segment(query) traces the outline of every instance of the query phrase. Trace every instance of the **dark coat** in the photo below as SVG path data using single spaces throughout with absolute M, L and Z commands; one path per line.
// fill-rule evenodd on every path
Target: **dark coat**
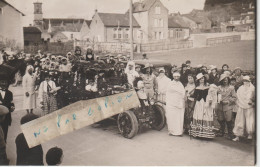
M 21 165 L 25 166 L 32 165 L 36 166 L 37 165 L 44 165 L 43 162 L 43 150 L 41 145 L 36 146 L 32 148 L 29 148 L 23 133 L 20 133 L 16 138 L 15 142 L 16 144 L 16 148 L 17 156 L 16 165 Z
M 6 89 L 5 97 L 2 97 L 0 93 L 0 103 L 1 103 L 3 104 L 0 104 L 5 106 L 9 109 L 9 113 L 6 115 L 5 119 L 2 124 L 8 124 L 10 126 L 12 121 L 11 114 L 11 107 L 14 106 L 13 99 L 13 93 L 11 91 L 7 90 Z
M 219 79 L 220 77 L 218 73 L 214 76 L 212 72 L 211 74 L 210 72 L 209 77 L 208 83 L 210 84 L 214 84 L 218 86 L 219 84 Z

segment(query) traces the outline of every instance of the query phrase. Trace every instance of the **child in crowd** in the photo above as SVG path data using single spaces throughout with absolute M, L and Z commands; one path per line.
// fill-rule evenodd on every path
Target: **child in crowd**
M 63 158 L 64 154 L 63 156 L 63 151 L 62 149 L 57 147 L 52 147 L 54 148 L 49 149 L 46 155 L 46 161 L 47 165 L 60 165 L 62 162 Z

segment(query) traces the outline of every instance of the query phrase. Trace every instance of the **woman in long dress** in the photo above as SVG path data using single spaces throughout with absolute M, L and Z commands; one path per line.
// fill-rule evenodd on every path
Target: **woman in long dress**
M 36 107 L 36 102 L 35 85 L 36 79 L 37 77 L 33 72 L 34 69 L 32 65 L 28 65 L 26 69 L 26 74 L 24 75 L 22 84 L 23 86 L 24 96 L 23 100 L 24 109 L 26 109 L 28 114 L 31 113 L 33 113 L 33 109 L 37 108 Z
M 214 84 L 211 89 L 211 91 L 209 86 L 206 81 L 205 76 L 201 73 L 200 73 L 196 76 L 197 84 L 198 85 L 195 89 L 193 97 L 194 97 L 195 101 L 195 105 L 194 109 L 193 118 L 191 125 L 190 135 L 194 136 L 195 137 L 210 138 L 214 138 L 215 136 L 213 120 L 213 109 L 214 109 L 217 102 L 217 88 Z
M 183 133 L 184 113 L 185 109 L 185 104 L 184 99 L 185 95 L 185 91 L 184 87 L 180 81 L 180 73 L 178 72 L 174 72 L 173 75 L 174 80 L 169 83 L 166 93 L 166 114 L 168 129 L 168 134 L 170 135 L 181 136 Z
M 243 84 L 237 91 L 237 115 L 235 121 L 235 125 L 233 131 L 236 136 L 237 137 L 232 140 L 237 141 L 239 141 L 239 137 L 243 136 L 245 131 L 246 131 L 248 135 L 248 139 L 252 139 L 253 138 L 253 134 L 255 131 L 255 109 L 254 105 L 255 101 L 255 88 L 250 81 L 250 77 L 248 76 L 244 76 L 243 79 Z
M 58 86 L 57 88 L 55 82 L 50 79 L 50 77 L 49 73 L 45 73 L 45 80 L 41 82 L 39 89 L 39 96 L 40 102 L 42 105 L 43 112 L 42 114 L 43 116 L 55 111 L 58 109 L 57 106 L 57 104 L 56 93 L 59 88 Z

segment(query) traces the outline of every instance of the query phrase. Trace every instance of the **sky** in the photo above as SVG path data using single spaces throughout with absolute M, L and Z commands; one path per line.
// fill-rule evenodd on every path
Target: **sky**
M 100 12 L 107 13 L 124 13 L 128 10 L 129 6 L 129 0 L 5 0 L 8 2 L 26 15 L 23 18 L 23 25 L 28 26 L 33 23 L 33 14 L 34 10 L 33 7 L 33 3 L 38 1 L 43 3 L 43 18 L 64 18 L 73 17 L 78 18 L 91 19 L 94 13 L 95 8 Z M 161 0 L 162 3 L 169 9 L 169 13 L 180 12 L 181 14 L 188 13 L 193 9 L 203 9 L 205 0 Z M 133 2 L 139 1 L 141 0 L 133 0 Z

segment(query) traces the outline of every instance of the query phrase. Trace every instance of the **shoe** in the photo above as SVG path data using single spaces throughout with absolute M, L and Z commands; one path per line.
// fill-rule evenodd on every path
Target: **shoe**
M 239 137 L 235 137 L 237 138 L 231 139 L 234 141 L 239 141 Z
M 248 135 L 248 138 L 247 139 L 251 140 L 253 138 L 252 135 Z

